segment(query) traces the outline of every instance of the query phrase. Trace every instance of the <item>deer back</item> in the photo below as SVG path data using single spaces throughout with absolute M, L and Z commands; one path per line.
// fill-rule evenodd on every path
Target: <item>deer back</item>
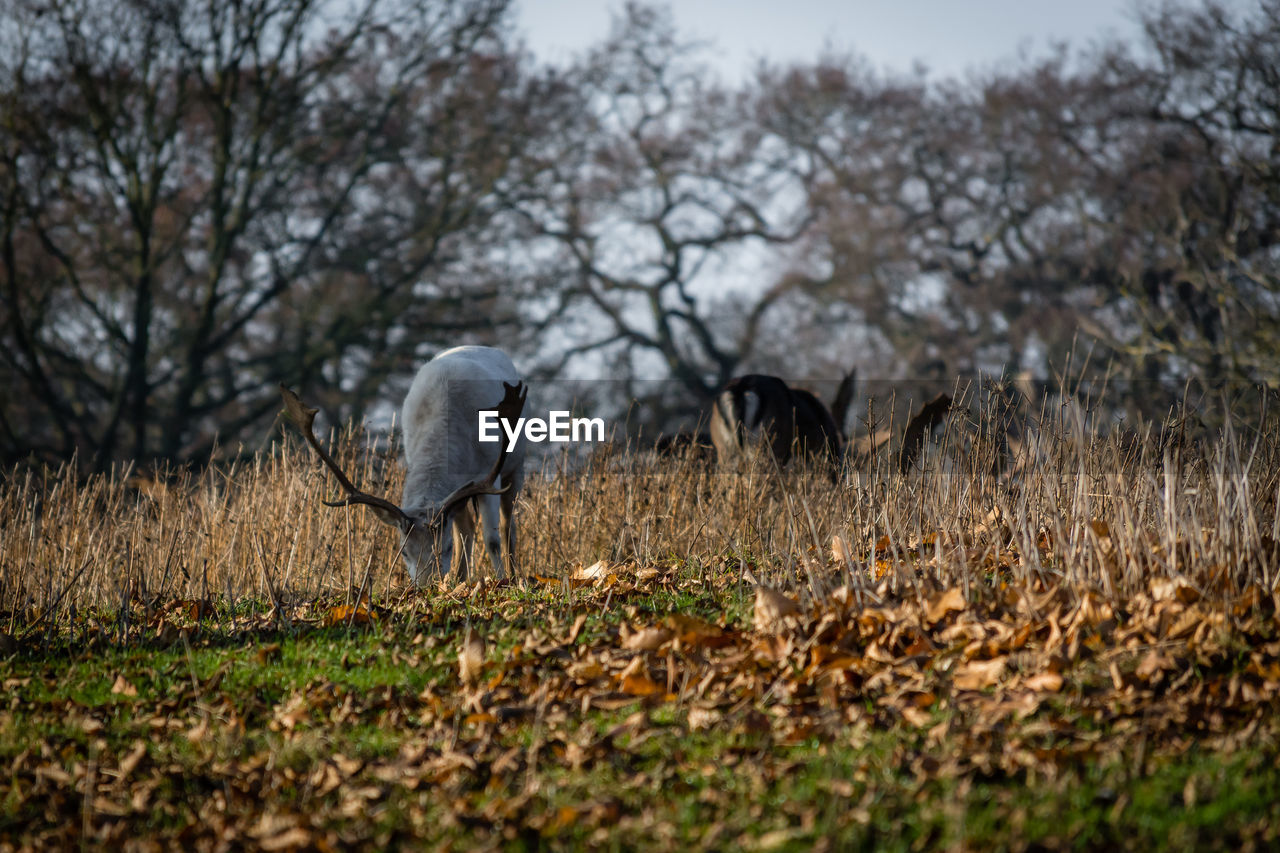
M 504 396 L 504 382 L 515 385 L 521 379 L 506 353 L 491 348 L 467 346 L 444 351 L 420 368 L 403 403 L 402 416 L 406 479 L 401 503 L 406 509 L 441 500 L 463 484 L 485 478 L 508 440 L 499 426 L 499 442 L 479 442 L 478 410 L 493 409 Z M 505 459 L 499 476 L 507 483 L 524 468 L 525 444 L 520 440 Z

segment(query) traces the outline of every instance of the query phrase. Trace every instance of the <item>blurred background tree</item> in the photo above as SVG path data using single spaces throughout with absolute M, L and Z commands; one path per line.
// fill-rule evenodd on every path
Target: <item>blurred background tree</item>
M 524 220 L 531 245 L 539 247 L 558 274 L 543 292 L 551 300 L 546 317 L 560 330 L 559 343 L 544 341 L 538 356 L 544 372 L 559 376 L 579 363 L 605 364 L 631 396 L 644 399 L 643 417 L 660 422 L 668 407 L 677 412 L 702 403 L 734 375 L 759 338 L 769 335 L 769 309 L 789 285 L 758 274 L 750 260 L 797 239 L 812 219 L 801 193 L 795 193 L 788 152 L 763 136 L 744 110 L 745 98 L 719 85 L 698 58 L 705 46 L 681 40 L 668 16 L 650 7 L 631 5 L 616 22 L 612 36 L 564 73 L 560 83 L 569 97 L 559 113 L 568 119 L 548 133 L 527 179 L 515 187 L 508 201 Z M 660 378 L 672 380 L 673 389 L 628 380 Z
M 94 470 L 123 459 L 207 459 L 215 441 L 232 442 L 261 431 L 278 409 L 277 380 L 323 390 L 322 400 L 343 416 L 362 414 L 390 372 L 411 370 L 426 344 L 475 327 L 493 331 L 510 322 L 491 287 L 472 286 L 461 270 L 495 219 L 495 186 L 524 137 L 519 69 L 503 38 L 505 0 L 365 0 L 355 4 L 309 0 L 17 0 L 0 17 L 0 85 L 3 308 L 1 451 L 4 459 L 79 457 Z
M 400 397 L 418 363 L 445 345 L 473 341 L 507 346 L 534 379 L 612 377 L 593 404 L 620 413 L 634 397 L 658 429 L 696 414 L 727 377 L 750 370 L 833 381 L 854 365 L 867 377 L 948 385 L 958 376 L 1019 372 L 1048 383 L 1074 346 L 1101 372 L 1130 381 L 1120 405 L 1155 416 L 1188 386 L 1213 395 L 1280 383 L 1280 0 L 1243 8 L 1211 1 L 1143 7 L 1143 40 L 1021 61 L 962 79 L 876 72 L 857 56 L 830 55 L 788 66 L 765 65 L 734 86 L 716 80 L 703 64 L 709 47 L 682 38 L 663 9 L 628 4 L 606 40 L 565 67 L 544 66 L 520 47 L 506 0 L 16 0 L 0 14 L 0 461 L 79 459 L 96 470 L 123 460 L 204 460 L 215 447 L 262 441 L 278 408 L 277 380 L 299 387 L 338 418 L 360 418 Z

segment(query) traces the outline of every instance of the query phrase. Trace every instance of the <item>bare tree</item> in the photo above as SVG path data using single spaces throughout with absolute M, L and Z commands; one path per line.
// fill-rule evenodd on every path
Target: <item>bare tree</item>
M 1125 377 L 1152 381 L 1145 392 L 1158 410 L 1161 391 L 1179 388 L 1184 380 L 1277 382 L 1273 353 L 1280 337 L 1276 241 L 1280 231 L 1276 83 L 1280 76 L 1280 3 L 1268 2 L 1248 14 L 1213 2 L 1147 10 L 1145 45 L 1137 53 L 1119 46 L 1016 65 L 964 83 L 885 77 L 844 56 L 788 69 L 767 69 L 759 78 L 759 120 L 803 160 L 816 221 L 792 256 L 792 273 L 813 293 L 866 329 L 890 375 L 917 375 L 937 361 L 956 371 L 1028 368 L 1043 376 L 1050 360 L 1061 363 L 1074 340 L 1096 347 L 1095 363 Z
M 524 217 L 532 239 L 564 272 L 546 307 L 547 317 L 567 334 L 550 367 L 553 372 L 587 354 L 606 360 L 623 376 L 670 376 L 683 390 L 686 401 L 705 402 L 731 376 L 766 327 L 769 308 L 790 285 L 770 281 L 766 270 L 751 270 L 749 281 L 723 264 L 795 239 L 807 222 L 802 193 L 786 193 L 795 186 L 785 150 L 772 146 L 744 120 L 741 101 L 712 82 L 696 60 L 698 46 L 679 40 L 666 13 L 630 4 L 609 39 L 561 77 L 565 100 L 537 158 L 527 163 L 528 178 L 509 198 Z
M 121 459 L 205 457 L 214 445 L 258 435 L 278 406 L 270 390 L 277 380 L 298 386 L 343 419 L 406 387 L 413 367 L 440 345 L 502 337 L 545 377 L 592 358 L 626 382 L 625 396 L 646 399 L 650 420 L 699 410 L 731 376 L 752 370 L 797 379 L 834 378 L 856 364 L 873 393 L 876 379 L 929 378 L 917 403 L 955 373 L 1027 369 L 1043 378 L 1075 342 L 1095 348 L 1094 362 L 1166 394 L 1187 381 L 1280 383 L 1274 356 L 1280 332 L 1280 101 L 1280 0 L 1242 11 L 1215 1 L 1148 8 L 1144 44 L 1022 62 L 964 81 L 878 74 L 848 56 L 770 69 L 735 90 L 713 82 L 666 12 L 629 4 L 606 41 L 565 70 L 538 69 L 506 43 L 507 0 L 19 0 L 0 11 L 0 384 L 0 462 L 80 456 L 99 469 Z
M 1105 234 L 1097 255 L 1120 315 L 1139 330 L 1137 334 L 1111 335 L 1115 346 L 1153 374 L 1203 378 L 1211 387 L 1230 382 L 1280 384 L 1280 369 L 1274 356 L 1280 343 L 1280 89 L 1280 2 L 1266 0 L 1249 12 L 1218 2 L 1150 10 L 1144 20 L 1149 56 L 1130 57 L 1118 49 L 1105 56 L 1093 78 L 1097 90 L 1117 79 L 1129 82 L 1114 97 L 1113 121 L 1128 136 L 1119 156 L 1108 157 L 1074 126 L 1063 130 L 1094 167 L 1094 190 L 1102 202 L 1099 227 Z
M 0 286 L 3 290 L 0 372 L 10 392 L 0 404 L 0 454 L 62 459 L 77 451 L 96 469 L 119 459 L 206 457 L 215 440 L 232 441 L 263 425 L 277 410 L 273 380 L 329 387 L 357 415 L 390 371 L 413 363 L 443 335 L 503 321 L 491 308 L 496 292 L 458 288 L 445 272 L 466 253 L 460 247 L 493 220 L 492 188 L 514 149 L 505 124 L 519 126 L 519 69 L 501 41 L 506 0 L 363 0 L 355 5 L 317 0 L 131 0 L 19 0 L 0 15 L 0 105 L 5 132 L 0 147 Z

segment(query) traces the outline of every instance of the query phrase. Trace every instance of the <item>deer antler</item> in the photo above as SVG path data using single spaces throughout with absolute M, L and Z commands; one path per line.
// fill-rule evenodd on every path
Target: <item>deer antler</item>
M 281 384 L 280 388 L 284 402 L 286 415 L 297 427 L 328 468 L 333 472 L 346 495 L 345 499 L 334 501 L 322 501 L 328 506 L 339 506 L 362 504 L 384 511 L 390 516 L 387 520 L 411 525 L 412 521 L 399 506 L 385 499 L 367 493 L 357 489 L 318 441 L 313 432 L 313 422 L 318 410 L 305 405 L 293 391 Z
M 500 451 L 497 459 L 486 478 L 465 484 L 454 491 L 441 504 L 441 513 L 446 513 L 455 505 L 475 496 L 483 494 L 502 494 L 510 488 L 510 482 L 499 488 L 494 488 L 493 484 L 505 465 L 509 450 L 507 443 L 504 439 L 500 439 Z M 513 422 L 517 420 L 522 412 L 528 390 L 521 381 L 513 386 L 503 381 L 504 398 L 496 407 L 500 421 Z

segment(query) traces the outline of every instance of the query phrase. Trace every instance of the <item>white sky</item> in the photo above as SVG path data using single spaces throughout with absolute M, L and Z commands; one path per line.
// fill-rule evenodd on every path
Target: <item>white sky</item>
M 1079 48 L 1108 35 L 1131 41 L 1138 35 L 1136 17 L 1131 0 L 858 0 L 674 0 L 670 4 L 680 35 L 713 41 L 718 70 L 731 80 L 744 74 L 762 57 L 775 61 L 814 59 L 826 45 L 867 56 L 876 67 L 906 72 L 918 59 L 936 76 L 951 76 L 1015 59 L 1023 49 L 1034 56 L 1044 55 L 1054 41 L 1065 40 Z M 612 18 L 622 10 L 622 0 L 517 0 L 517 15 L 524 39 L 538 58 L 558 64 L 607 35 Z

